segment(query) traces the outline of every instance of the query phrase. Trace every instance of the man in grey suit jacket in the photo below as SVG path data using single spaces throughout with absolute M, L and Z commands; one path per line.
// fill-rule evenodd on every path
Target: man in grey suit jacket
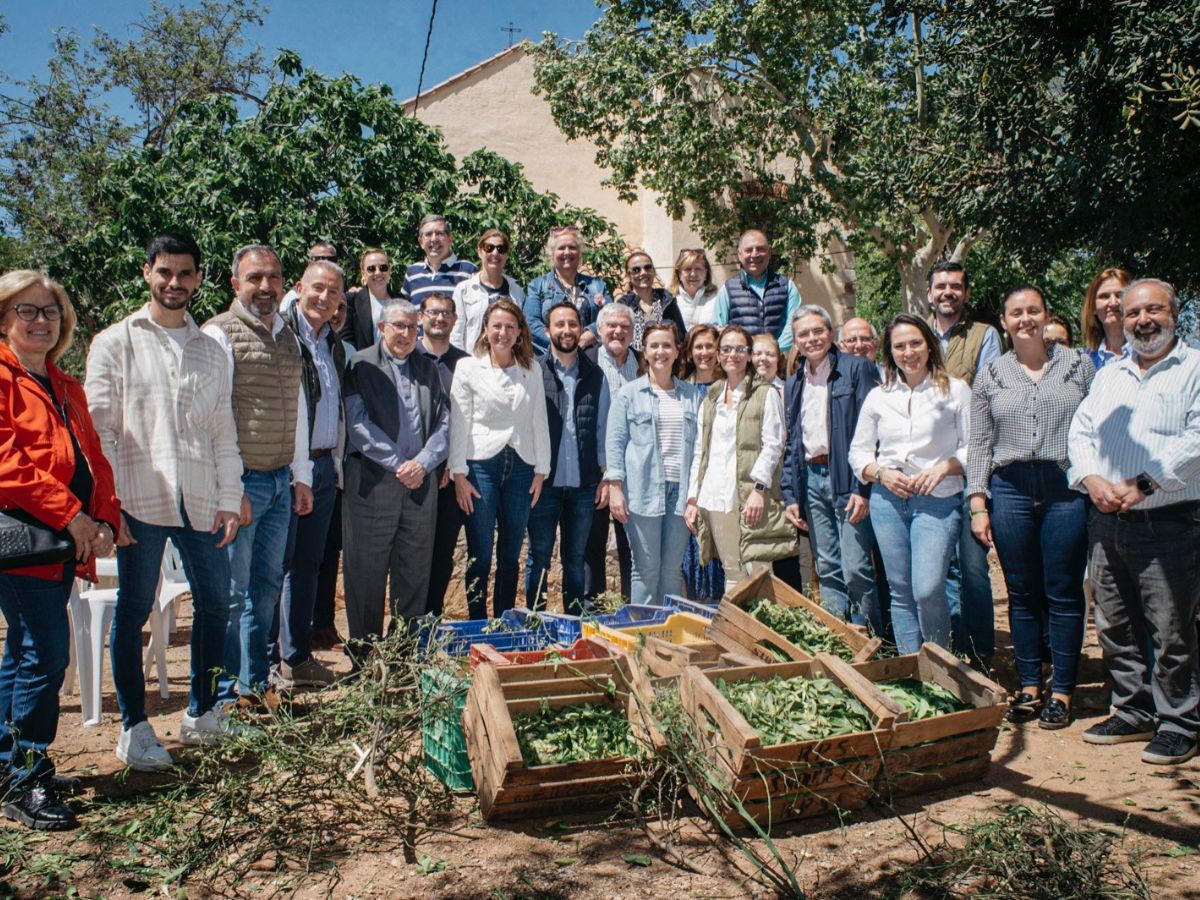
M 362 663 L 371 641 L 383 634 L 385 584 L 390 573 L 390 606 L 393 630 L 402 619 L 405 626 L 425 612 L 435 529 L 437 503 L 436 470 L 448 457 L 449 401 L 436 364 L 417 350 L 418 309 L 410 303 L 400 300 L 385 305 L 379 321 L 380 341 L 352 355 L 345 380 L 345 407 L 349 453 L 346 463 L 343 508 L 345 594 L 348 624 L 347 651 L 357 667 Z

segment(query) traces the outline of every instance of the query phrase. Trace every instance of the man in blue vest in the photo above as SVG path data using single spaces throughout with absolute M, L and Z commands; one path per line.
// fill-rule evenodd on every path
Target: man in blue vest
M 751 335 L 765 333 L 773 335 L 777 340 L 781 351 L 788 352 L 792 349 L 793 339 L 790 323 L 801 302 L 798 289 L 787 277 L 774 271 L 770 265 L 772 256 L 770 243 L 763 231 L 752 229 L 743 233 L 738 244 L 738 255 L 741 271 L 721 288 L 716 296 L 715 323 L 719 328 L 729 323 L 740 325 Z

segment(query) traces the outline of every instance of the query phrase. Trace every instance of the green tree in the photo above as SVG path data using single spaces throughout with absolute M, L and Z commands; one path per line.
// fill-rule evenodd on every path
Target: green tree
M 256 113 L 243 118 L 228 92 L 183 104 L 163 146 L 130 146 L 107 165 L 92 192 L 93 221 L 70 236 L 50 267 L 82 302 L 84 325 L 94 330 L 145 302 L 141 272 L 145 243 L 157 232 L 178 228 L 194 235 L 205 253 L 204 280 L 193 309 L 199 320 L 227 307 L 230 297 L 228 264 L 237 246 L 260 240 L 278 249 L 288 277 L 299 277 L 308 246 L 318 236 L 333 240 L 347 261 L 367 246 L 385 246 L 400 260 L 417 256 L 416 227 L 422 215 L 444 213 L 463 246 L 488 227 L 503 227 L 514 236 L 513 272 L 524 279 L 546 268 L 539 251 L 551 224 L 578 221 L 595 248 L 592 262 L 604 270 L 618 260 L 621 245 L 614 226 L 592 211 L 561 205 L 555 196 L 536 192 L 518 167 L 489 152 L 473 153 L 458 166 L 437 131 L 405 113 L 387 86 L 364 86 L 350 75 L 332 79 L 304 69 L 297 54 L 285 51 L 277 61 L 278 73 Z

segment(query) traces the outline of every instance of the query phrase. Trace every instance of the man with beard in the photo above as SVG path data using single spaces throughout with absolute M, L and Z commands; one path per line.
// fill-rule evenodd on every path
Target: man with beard
M 977 372 L 1001 354 L 1001 344 L 998 332 L 991 325 L 969 319 L 967 312 L 970 296 L 968 274 L 960 262 L 942 261 L 932 268 L 927 296 L 932 312 L 929 323 L 939 337 L 945 366 L 950 375 L 972 386 Z M 946 592 L 954 629 L 953 642 L 955 652 L 966 654 L 972 664 L 985 672 L 989 670 L 994 650 L 994 611 L 986 548 L 974 539 L 970 526 L 969 503 L 964 499 L 960 539 L 948 573 Z
M 279 681 L 288 687 L 329 685 L 337 676 L 313 656 L 313 621 L 319 573 L 331 524 L 336 495 L 342 479 L 345 433 L 342 411 L 342 382 L 346 361 L 344 346 L 330 325 L 339 303 L 344 303 L 342 268 L 328 260 L 310 262 L 296 288 L 298 301 L 283 313 L 284 320 L 298 339 L 302 358 L 302 383 L 307 404 L 312 481 L 313 511 L 307 516 L 291 516 L 285 554 L 283 587 L 277 619 L 279 624 L 271 660 L 278 664 Z
M 279 257 L 271 247 L 255 244 L 240 248 L 233 257 L 231 283 L 236 295 L 228 311 L 209 320 L 202 329 L 223 347 L 232 384 L 232 402 L 244 472 L 240 532 L 228 548 L 231 586 L 223 671 L 218 684 L 218 700 L 251 707 L 252 695 L 259 692 L 269 707 L 278 701 L 269 687 L 268 637 L 282 585 L 284 561 L 291 513 L 304 516 L 312 512 L 312 462 L 309 451 L 308 408 L 302 385 L 302 357 L 297 338 L 277 311 L 284 284 Z
M 549 568 L 556 530 L 561 531 L 560 552 L 564 611 L 577 615 L 583 614 L 586 589 L 585 556 L 594 512 L 603 501 L 598 450 L 602 438 L 598 429 L 600 397 L 606 382 L 601 367 L 579 352 L 579 340 L 582 328 L 579 311 L 572 302 L 564 301 L 551 306 L 546 319 L 547 333 L 551 343 L 550 352 L 541 358 L 551 450 L 551 467 L 547 482 L 528 518 L 529 553 L 525 581 L 525 599 L 532 609 L 544 606 Z
M 1195 623 L 1200 585 L 1200 352 L 1188 347 L 1176 334 L 1180 305 L 1172 285 L 1157 279 L 1140 279 L 1129 284 L 1121 294 L 1124 333 L 1130 355 L 1101 369 L 1075 415 L 1068 436 L 1071 486 L 1086 489 L 1095 506 L 1088 517 L 1089 572 L 1095 604 L 1096 626 L 1106 665 L 1114 681 L 1111 717 L 1083 732 L 1084 741 L 1100 745 L 1149 740 L 1140 758 L 1150 764 L 1177 765 L 1195 756 L 1200 725 L 1200 680 Z
M 444 599 L 454 568 L 454 554 L 463 522 L 463 514 L 457 503 L 455 489 L 447 468 L 443 466 L 438 483 L 437 523 L 434 538 L 432 567 L 430 575 L 426 613 L 442 615 Z M 415 347 L 438 365 L 446 393 L 450 392 L 455 368 L 460 360 L 470 355 L 449 342 L 457 317 L 453 296 L 449 293 L 426 293 L 421 304 L 420 323 L 424 334 Z
M 172 757 L 160 743 L 145 713 L 141 633 L 156 600 L 165 543 L 171 539 L 180 553 L 190 583 L 194 611 L 191 638 L 190 696 L 179 733 L 183 744 L 208 743 L 230 729 L 211 686 L 211 671 L 222 664 L 230 591 L 229 564 L 224 548 L 238 535 L 242 467 L 231 401 L 231 384 L 224 353 L 217 342 L 202 333 L 187 310 L 200 281 L 201 253 L 191 236 L 161 235 L 150 241 L 143 271 L 151 299 L 143 308 L 95 336 L 88 355 L 86 387 L 92 419 L 114 471 L 123 513 L 118 545 L 118 594 L 111 635 L 112 669 L 123 724 L 115 755 L 133 769 L 147 772 L 171 767 Z

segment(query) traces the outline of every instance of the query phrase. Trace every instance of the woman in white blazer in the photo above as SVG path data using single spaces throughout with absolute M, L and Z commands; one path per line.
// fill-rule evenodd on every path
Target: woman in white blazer
M 483 317 L 482 332 L 474 347 L 474 356 L 459 362 L 451 388 L 449 470 L 455 482 L 457 500 L 464 513 L 468 553 L 466 584 L 469 615 L 472 620 L 487 617 L 487 576 L 491 566 L 493 537 L 500 523 L 493 603 L 495 617 L 514 606 L 518 578 L 520 551 L 531 507 L 537 503 L 544 479 L 550 471 L 551 454 L 542 371 L 534 360 L 533 343 L 521 308 L 507 297 L 490 304 Z
M 457 318 L 450 337 L 450 344 L 471 353 L 481 333 L 484 314 L 490 305 L 500 298 L 509 298 L 519 307 L 524 303 L 524 292 L 515 279 L 504 274 L 511 245 L 508 235 L 503 231 L 493 228 L 484 232 L 477 245 L 480 261 L 480 270 L 454 288 L 453 297 Z

